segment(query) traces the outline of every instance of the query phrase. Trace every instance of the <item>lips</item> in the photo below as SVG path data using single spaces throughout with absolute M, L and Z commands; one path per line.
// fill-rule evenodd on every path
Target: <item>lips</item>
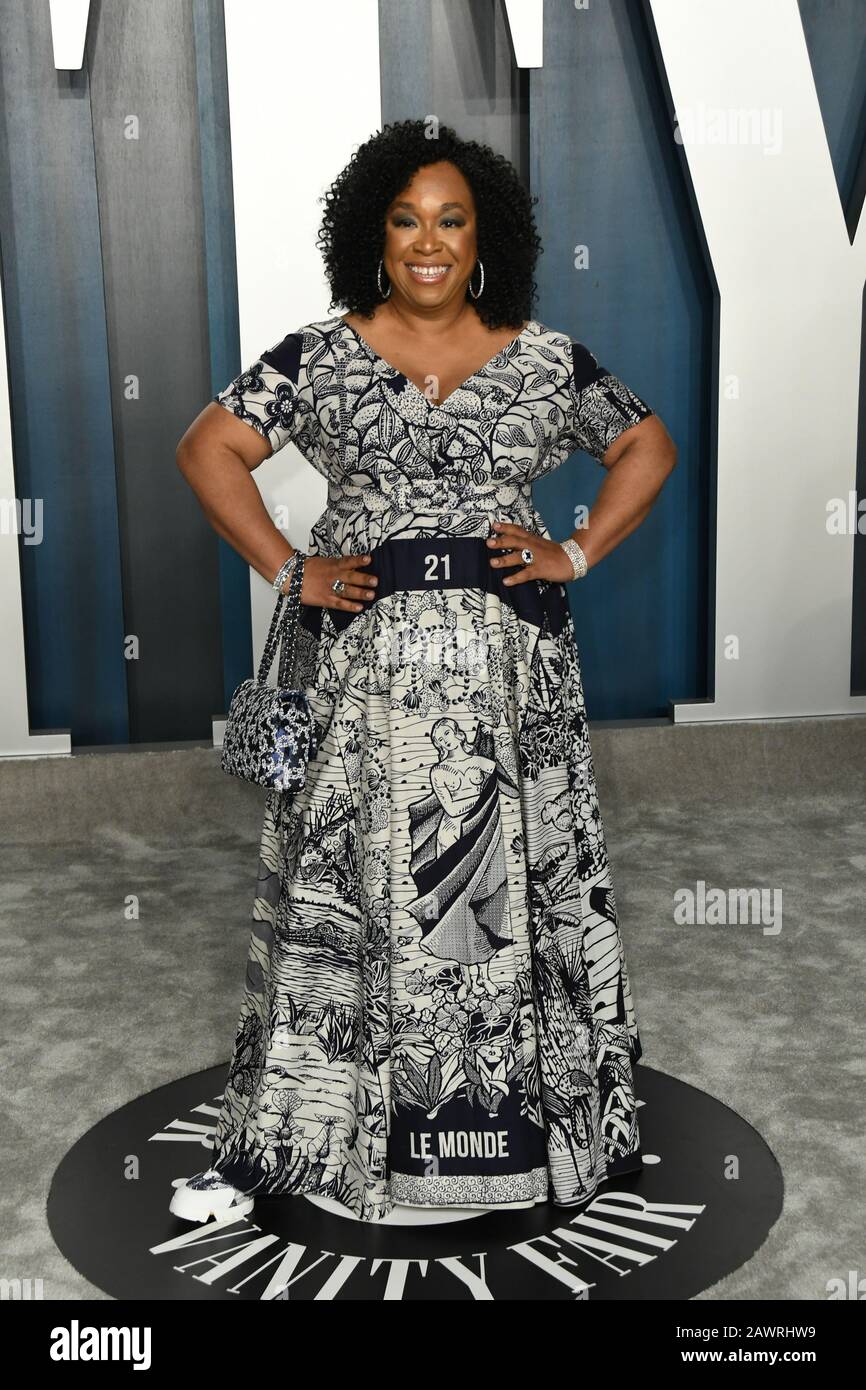
M 451 267 L 446 264 L 427 265 L 420 263 L 405 263 L 408 272 L 417 283 L 426 284 L 439 284 L 445 279 Z

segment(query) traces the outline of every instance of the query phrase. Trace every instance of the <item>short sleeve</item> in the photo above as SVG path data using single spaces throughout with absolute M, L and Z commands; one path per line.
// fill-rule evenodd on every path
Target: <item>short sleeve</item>
M 621 433 L 654 413 L 651 407 L 623 382 L 598 363 L 596 357 L 582 343 L 572 342 L 570 385 L 572 408 L 571 424 L 575 445 L 603 464 L 603 454 Z
M 288 335 L 279 343 L 268 349 L 252 364 L 212 399 L 248 424 L 269 442 L 274 453 L 290 441 L 301 442 L 305 421 L 313 412 L 309 401 L 304 399 L 301 368 L 302 358 L 303 333 L 297 332 Z

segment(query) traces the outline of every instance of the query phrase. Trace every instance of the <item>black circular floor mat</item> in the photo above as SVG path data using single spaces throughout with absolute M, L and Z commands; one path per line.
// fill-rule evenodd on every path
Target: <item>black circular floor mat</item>
M 171 1181 L 207 1169 L 227 1064 L 188 1076 L 140 1097 L 103 1119 L 75 1144 L 55 1171 L 47 1204 L 49 1227 L 62 1254 L 93 1285 L 120 1300 L 465 1300 L 687 1300 L 746 1262 L 765 1239 L 782 1208 L 783 1184 L 780 1167 L 762 1137 L 736 1113 L 703 1092 L 640 1063 L 635 1068 L 644 1170 L 609 1180 L 580 1208 L 547 1205 L 501 1212 L 398 1213 L 413 1224 L 363 1223 L 303 1195 L 257 1198 L 251 1216 L 230 1223 L 195 1225 L 170 1216 Z

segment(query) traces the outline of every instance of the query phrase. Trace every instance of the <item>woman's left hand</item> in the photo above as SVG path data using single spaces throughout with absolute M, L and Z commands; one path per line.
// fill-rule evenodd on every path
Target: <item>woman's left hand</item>
M 495 556 L 491 561 L 492 568 L 518 567 L 518 573 L 508 575 L 502 580 L 505 585 L 519 584 L 528 580 L 542 580 L 556 582 L 565 582 L 574 578 L 574 571 L 570 558 L 559 543 L 542 537 L 515 524 L 507 522 L 493 522 L 496 535 L 489 537 L 486 543 L 490 549 L 506 547 L 513 549 L 513 553 Z M 521 551 L 527 547 L 533 552 L 533 562 L 527 565 L 521 557 Z

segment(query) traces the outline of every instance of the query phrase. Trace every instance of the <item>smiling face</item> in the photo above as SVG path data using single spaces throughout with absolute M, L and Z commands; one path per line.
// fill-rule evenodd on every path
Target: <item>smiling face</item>
M 385 230 L 384 268 L 392 287 L 392 298 L 415 311 L 436 309 L 453 301 L 462 302 L 477 259 L 476 218 L 475 203 L 468 183 L 456 166 L 445 160 L 422 167 L 391 204 L 386 215 Z

